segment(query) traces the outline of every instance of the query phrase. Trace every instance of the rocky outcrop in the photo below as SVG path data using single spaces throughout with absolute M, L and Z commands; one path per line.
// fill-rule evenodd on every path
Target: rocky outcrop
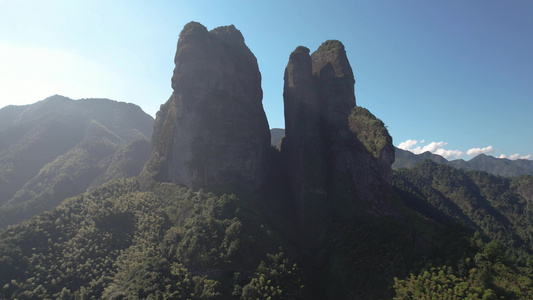
M 175 66 L 172 82 L 173 93 L 167 103 L 163 105 L 157 115 L 151 144 L 152 152 L 151 157 L 143 173 L 143 179 L 171 182 L 195 188 L 237 184 L 248 190 L 254 190 L 260 187 L 264 179 L 270 145 L 270 135 L 268 123 L 262 105 L 261 77 L 255 57 L 245 44 L 243 36 L 233 25 L 221 27 L 209 31 L 200 23 L 192 22 L 185 26 L 180 35 L 175 58 Z
M 330 214 L 349 217 L 354 215 L 353 210 L 364 208 L 368 211 L 379 214 L 393 214 L 394 212 L 386 200 L 391 178 L 391 165 L 394 160 L 394 149 L 391 138 L 382 122 L 364 108 L 356 106 L 353 71 L 348 61 L 343 44 L 338 41 L 326 41 L 311 56 L 308 49 L 300 46 L 291 54 L 285 73 L 284 100 L 286 129 L 281 148 L 286 164 L 293 199 L 295 200 L 297 214 L 301 224 L 317 222 L 317 218 Z
M 151 146 L 151 157 L 143 172 L 143 182 L 164 181 L 196 188 L 220 186 L 237 184 L 249 191 L 258 190 L 264 182 L 269 161 L 270 134 L 262 103 L 261 78 L 255 57 L 246 46 L 240 32 L 232 26 L 220 27 L 209 31 L 199 23 L 191 22 L 185 26 L 180 35 L 175 60 L 176 65 L 172 79 L 173 94 L 157 114 Z M 291 53 L 284 77 L 285 137 L 281 144 L 282 167 L 286 170 L 290 196 L 301 224 L 325 216 L 324 211 L 349 216 L 354 214 L 348 207 L 360 209 L 360 205 L 346 205 L 346 203 L 366 203 L 366 209 L 387 214 L 387 206 L 384 201 L 389 188 L 394 151 L 391 138 L 382 122 L 365 109 L 356 106 L 354 91 L 355 79 L 343 45 L 340 41 L 326 41 L 311 56 L 308 48 L 298 47 Z
M 281 141 L 285 135 L 285 130 L 281 128 L 271 128 L 270 132 L 271 136 L 271 146 L 277 149 Z
M 308 48 L 300 46 L 291 53 L 284 77 L 284 92 L 285 136 L 283 140 L 281 150 L 285 157 L 285 165 L 288 171 L 292 196 L 295 203 L 296 211 L 299 221 L 303 222 L 305 216 L 310 214 L 309 210 L 310 202 L 319 203 L 324 203 L 326 191 L 326 177 L 327 169 L 324 142 L 324 132 L 320 99 L 313 75 L 311 59 Z
M 326 129 L 332 133 L 339 130 L 346 131 L 347 127 L 347 119 L 352 109 L 356 104 L 354 89 L 355 82 L 353 72 L 346 55 L 344 46 L 340 41 L 332 40 L 328 40 L 321 45 L 311 56 L 312 62 L 312 69 L 316 87 L 320 97 L 322 116 Z

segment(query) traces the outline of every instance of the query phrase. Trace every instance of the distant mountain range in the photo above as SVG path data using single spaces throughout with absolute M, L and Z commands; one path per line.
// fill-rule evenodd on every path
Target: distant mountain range
M 395 169 L 406 168 L 412 168 L 419 162 L 428 159 L 441 164 L 446 164 L 456 168 L 468 171 L 473 170 L 480 171 L 484 171 L 494 175 L 498 175 L 508 177 L 523 175 L 533 175 L 533 161 L 524 159 L 512 160 L 501 158 L 497 158 L 483 154 L 481 154 L 467 161 L 461 159 L 449 161 L 443 157 L 429 152 L 425 152 L 418 155 L 408 151 L 396 148 L 396 158 L 395 163 L 391 166 Z
M 507 177 L 526 175 L 533 175 L 533 161 L 524 159 L 512 160 L 504 158 L 497 158 L 483 154 L 481 154 L 467 161 L 460 159 L 450 161 L 441 156 L 428 151 L 420 154 L 415 154 L 409 151 L 396 148 L 395 153 L 395 161 L 392 166 L 393 169 L 408 168 L 412 168 L 418 163 L 428 159 L 437 163 L 449 165 L 456 168 L 468 171 L 474 170 L 477 171 L 484 171 L 491 174 Z M 271 128 L 271 146 L 276 148 L 285 134 L 285 130 L 280 128 Z
M 105 99 L 91 99 L 73 100 L 62 96 L 56 95 L 31 105 L 9 106 L 0 109 L 0 228 L 21 221 L 41 212 L 53 208 L 64 199 L 95 188 L 107 181 L 115 178 L 137 176 L 149 155 L 149 141 L 151 137 L 153 118 L 142 111 L 139 106 Z

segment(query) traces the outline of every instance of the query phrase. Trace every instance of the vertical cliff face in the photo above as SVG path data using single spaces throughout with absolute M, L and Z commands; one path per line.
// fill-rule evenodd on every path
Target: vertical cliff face
M 209 31 L 199 23 L 191 22 L 185 26 L 178 41 L 172 85 L 174 92 L 158 113 L 154 126 L 151 157 L 143 173 L 143 179 L 172 182 L 195 188 L 232 184 L 236 183 L 249 190 L 257 190 L 264 181 L 269 160 L 270 132 L 262 104 L 261 78 L 255 57 L 246 46 L 240 32 L 231 25 Z M 394 150 L 390 136 L 382 122 L 365 109 L 356 106 L 354 91 L 354 76 L 342 43 L 338 41 L 326 41 L 312 55 L 306 47 L 299 47 L 291 54 L 285 72 L 284 97 L 286 132 L 281 151 L 290 184 L 290 197 L 294 202 L 298 219 L 302 225 L 332 214 L 350 217 L 355 209 L 360 209 L 363 202 L 365 209 L 378 213 L 387 213 L 386 194 L 390 183 L 391 165 L 394 159 Z
M 261 77 L 255 57 L 248 48 L 241 33 L 233 26 L 220 27 L 209 31 L 200 23 L 192 22 L 185 26 L 180 35 L 175 58 L 175 66 L 172 82 L 173 93 L 157 114 L 152 141 L 152 154 L 142 177 L 179 184 L 195 188 L 237 183 L 250 190 L 258 189 L 264 179 L 270 145 L 270 133 L 268 123 L 262 105 Z
M 284 94 L 285 134 L 281 149 L 285 159 L 285 164 L 291 185 L 291 190 L 299 221 L 303 222 L 306 216 L 311 217 L 304 201 L 311 202 L 324 202 L 326 190 L 326 169 L 323 139 L 324 134 L 322 126 L 320 98 L 314 82 L 311 59 L 308 48 L 298 47 L 291 53 L 284 77 Z
M 285 109 L 286 134 L 281 150 L 287 162 L 287 172 L 301 225 L 312 223 L 330 213 L 337 216 L 353 216 L 354 210 L 363 208 L 367 211 L 379 214 L 389 214 L 394 213 L 386 199 L 390 181 L 391 165 L 394 160 L 394 151 L 391 138 L 382 122 L 364 108 L 356 106 L 354 91 L 355 80 L 342 43 L 338 41 L 328 41 L 322 44 L 310 57 L 308 48 L 298 47 L 291 55 L 285 73 L 284 99 Z
M 347 119 L 352 109 L 356 104 L 354 89 L 355 82 L 353 72 L 346 55 L 344 46 L 340 41 L 332 40 L 328 40 L 321 45 L 311 56 L 312 62 L 312 70 L 320 100 L 323 112 L 322 116 L 327 130 L 332 134 L 339 130 L 344 131 L 347 129 Z

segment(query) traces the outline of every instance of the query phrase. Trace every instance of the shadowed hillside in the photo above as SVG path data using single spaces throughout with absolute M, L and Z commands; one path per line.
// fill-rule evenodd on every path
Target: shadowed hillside
M 149 154 L 148 140 L 151 135 L 153 119 L 142 111 L 138 106 L 105 99 L 84 99 L 75 101 L 61 96 L 53 96 L 34 104 L 22 106 L 10 106 L 0 110 L 0 193 L 0 227 L 15 223 L 58 205 L 65 198 L 79 194 L 112 178 L 129 177 L 138 175 Z

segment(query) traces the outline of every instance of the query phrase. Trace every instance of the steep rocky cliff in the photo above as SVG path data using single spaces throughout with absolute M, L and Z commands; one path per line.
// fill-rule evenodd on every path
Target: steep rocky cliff
M 300 46 L 291 53 L 284 77 L 284 89 L 285 137 L 282 142 L 282 151 L 284 155 L 286 168 L 290 183 L 291 195 L 294 201 L 298 218 L 302 226 L 305 218 L 315 220 L 321 213 L 321 203 L 325 203 L 326 193 L 327 165 L 324 138 L 325 134 L 323 124 L 320 99 L 313 75 L 311 59 L 308 48 Z M 314 207 L 318 211 L 311 211 Z
M 284 100 L 285 109 L 286 135 L 282 143 L 281 151 L 285 159 L 292 193 L 296 204 L 296 210 L 301 224 L 312 223 L 328 215 L 338 215 L 350 218 L 356 209 L 382 215 L 395 214 L 387 199 L 391 178 L 391 165 L 394 160 L 394 149 L 391 138 L 382 122 L 364 108 L 356 106 L 354 91 L 355 80 L 342 42 L 329 40 L 325 42 L 311 56 L 308 49 L 300 46 L 291 54 L 285 73 Z
M 300 46 L 291 54 L 285 71 L 284 98 L 285 120 L 285 137 L 281 142 L 280 150 L 287 181 L 290 202 L 293 206 L 294 218 L 300 233 L 297 237 L 304 263 L 308 266 L 310 289 L 317 299 L 346 299 L 348 295 L 338 292 L 339 283 L 349 277 L 361 277 L 354 272 L 352 262 L 353 254 L 343 250 L 353 248 L 352 239 L 366 226 L 389 232 L 382 223 L 384 219 L 402 219 L 401 215 L 395 207 L 391 184 L 391 165 L 394 160 L 394 149 L 392 139 L 383 123 L 367 110 L 356 105 L 354 90 L 355 80 L 342 43 L 338 41 L 326 41 L 311 56 L 308 49 Z M 374 233 L 365 233 L 365 238 L 376 240 L 381 238 Z M 359 263 L 358 267 L 364 268 L 365 263 Z
M 200 23 L 192 22 L 186 25 L 180 34 L 175 59 L 175 67 L 172 79 L 173 94 L 157 114 L 151 146 L 152 150 L 151 158 L 143 173 L 143 179 L 148 182 L 152 180 L 172 182 L 195 188 L 236 184 L 248 190 L 254 190 L 260 187 L 264 179 L 270 145 L 270 135 L 268 123 L 262 105 L 261 77 L 255 57 L 245 44 L 242 34 L 233 26 L 219 27 L 209 31 Z
M 352 109 L 356 104 L 354 89 L 355 82 L 353 72 L 347 58 L 344 46 L 340 41 L 332 40 L 328 40 L 321 45 L 311 56 L 312 62 L 312 70 L 316 87 L 319 94 L 323 121 L 325 128 L 332 134 L 341 132 L 346 135 L 347 127 L 347 119 Z

